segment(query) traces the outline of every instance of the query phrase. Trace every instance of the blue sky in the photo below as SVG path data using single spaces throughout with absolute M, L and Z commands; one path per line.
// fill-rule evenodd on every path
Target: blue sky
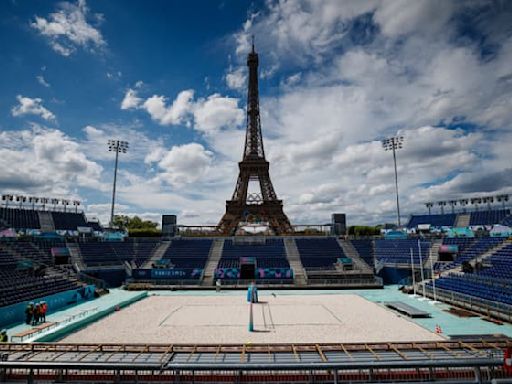
M 394 218 L 393 164 L 390 154 L 383 151 L 379 139 L 399 133 L 405 137 L 405 149 L 398 154 L 402 213 L 425 212 L 423 202 L 512 192 L 511 168 L 512 68 L 512 5 L 505 1 L 327 1 L 112 1 L 44 2 L 11 0 L 0 3 L 0 81 L 0 189 L 5 193 L 76 198 L 84 202 L 86 213 L 107 222 L 114 160 L 105 143 L 110 138 L 130 141 L 130 153 L 121 156 L 117 212 L 140 215 L 158 221 L 162 213 L 177 213 L 179 222 L 189 224 L 215 224 L 223 214 L 224 204 L 234 189 L 244 139 L 246 76 L 245 60 L 251 35 L 255 34 L 260 60 L 262 127 L 274 185 L 293 223 L 319 223 L 328 221 L 332 212 L 347 212 L 350 223 L 377 223 Z

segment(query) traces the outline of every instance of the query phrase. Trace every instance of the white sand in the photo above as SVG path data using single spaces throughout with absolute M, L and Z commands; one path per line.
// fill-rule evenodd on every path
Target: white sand
M 356 295 L 315 295 L 264 297 L 265 302 L 253 305 L 255 332 L 248 332 L 249 304 L 240 296 L 220 296 L 153 296 L 136 303 L 64 338 L 61 342 L 122 343 L 247 343 L 323 343 L 346 342 L 373 342 L 442 340 L 439 336 L 381 306 Z

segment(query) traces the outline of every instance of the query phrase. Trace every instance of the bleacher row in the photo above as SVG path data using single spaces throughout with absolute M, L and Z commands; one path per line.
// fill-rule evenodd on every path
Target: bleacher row
M 150 257 L 154 249 L 158 245 L 159 240 L 138 242 L 136 241 L 114 242 L 93 242 L 79 243 L 79 247 L 82 258 L 85 264 L 91 267 L 97 266 L 114 265 L 121 265 L 125 262 L 134 263 L 136 267 L 141 267 Z
M 469 226 L 488 226 L 500 224 L 509 226 L 512 225 L 512 217 L 510 209 L 499 209 L 497 210 L 488 210 L 469 212 L 466 214 L 470 215 L 469 222 Z M 448 214 L 414 215 L 412 215 L 407 226 L 409 228 L 416 228 L 420 225 L 425 224 L 429 224 L 433 227 L 455 227 L 458 215 L 450 213 Z
M 23 301 L 31 300 L 66 290 L 74 289 L 80 286 L 79 282 L 75 278 L 70 278 L 54 270 L 50 277 L 44 272 L 51 259 L 43 250 L 38 249 L 34 243 L 23 241 L 11 241 L 7 242 L 0 242 L 0 307 L 5 306 Z
M 437 265 L 437 270 L 442 271 L 459 267 L 466 261 L 472 261 L 486 252 L 495 249 L 494 253 L 482 261 L 484 268 L 472 274 L 451 274 L 438 279 L 440 288 L 475 296 L 486 300 L 496 294 L 501 286 L 512 286 L 512 244 L 507 244 L 499 250 L 494 248 L 502 245 L 504 238 L 486 237 L 484 238 L 444 238 L 443 245 L 457 245 L 458 251 L 454 260 Z M 66 246 L 59 240 L 49 240 L 33 239 L 29 241 L 20 241 L 0 242 L 0 267 L 2 283 L 0 287 L 0 305 L 59 291 L 76 287 L 77 282 L 64 276 L 36 277 L 27 267 L 27 261 L 49 265 L 53 262 L 49 250 L 55 246 Z M 127 261 L 135 268 L 139 268 L 146 264 L 161 243 L 159 239 L 128 239 L 123 242 L 91 242 L 77 243 L 81 256 L 87 267 L 92 268 L 105 265 L 120 265 Z M 423 240 L 413 239 L 385 240 L 360 239 L 350 241 L 361 257 L 368 265 L 374 267 L 375 261 L 388 265 L 410 265 L 412 252 L 415 265 L 426 260 L 430 251 L 430 242 Z M 268 238 L 261 244 L 240 244 L 230 239 L 225 240 L 221 258 L 216 268 L 240 268 L 240 257 L 252 257 L 256 259 L 256 265 L 261 268 L 290 268 L 283 240 Z M 213 244 L 212 239 L 174 239 L 155 267 L 166 269 L 177 269 L 185 271 L 185 278 L 201 279 L 202 275 L 196 272 L 204 270 Z M 306 272 L 311 273 L 321 270 L 326 272 L 335 270 L 339 260 L 347 257 L 336 238 L 295 238 L 301 262 Z M 509 297 L 506 288 L 499 300 L 507 304 Z
M 41 225 L 38 211 L 34 210 L 17 208 L 10 208 L 0 207 L 0 223 L 4 226 L 16 229 L 27 229 L 34 230 L 41 229 Z M 83 213 L 65 212 L 44 211 L 44 213 L 50 214 L 54 225 L 55 230 L 65 230 L 76 231 L 78 227 L 90 227 L 97 231 L 102 229 L 98 223 L 88 223 Z
M 457 256 L 453 261 L 446 263 L 436 263 L 436 269 L 441 271 L 445 270 L 452 269 L 483 254 L 492 248 L 497 246 L 505 240 L 505 238 L 499 237 L 484 237 L 482 238 L 446 238 L 442 241 L 444 245 L 458 245 L 458 251 Z
M 251 257 L 255 258 L 257 267 L 262 268 L 289 268 L 290 266 L 286 256 L 283 240 L 281 239 L 267 239 L 264 244 L 253 244 L 247 245 L 239 244 L 235 244 L 233 240 L 228 239 L 224 243 L 223 252 L 217 268 L 240 268 L 240 257 Z
M 173 268 L 183 270 L 185 275 L 180 277 L 183 279 L 199 279 L 201 275 L 193 275 L 195 270 L 204 270 L 212 244 L 212 239 L 199 239 L 191 241 L 178 239 L 173 241 L 162 257 L 161 262 L 165 265 L 171 266 Z

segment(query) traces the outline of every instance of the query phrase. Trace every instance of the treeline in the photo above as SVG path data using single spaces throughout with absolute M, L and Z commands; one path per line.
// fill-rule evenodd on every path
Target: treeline
M 381 234 L 380 229 L 382 228 L 379 226 L 376 227 L 372 226 L 350 226 L 348 230 L 348 235 L 353 236 L 362 236 L 360 237 L 369 236 L 376 236 Z
M 120 229 L 128 231 L 130 237 L 159 237 L 162 235 L 161 230 L 157 228 L 158 224 L 152 221 L 148 220 L 144 220 L 137 216 L 130 217 L 125 215 L 116 215 L 114 218 L 114 226 Z

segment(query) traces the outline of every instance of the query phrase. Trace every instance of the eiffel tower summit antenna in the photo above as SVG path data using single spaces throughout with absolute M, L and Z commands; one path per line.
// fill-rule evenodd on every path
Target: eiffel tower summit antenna
M 292 232 L 292 227 L 283 210 L 282 200 L 278 199 L 269 176 L 269 163 L 265 157 L 261 127 L 259 105 L 258 72 L 259 59 L 254 46 L 254 36 L 252 36 L 252 49 L 247 58 L 247 65 L 249 69 L 247 101 L 247 121 L 245 142 L 243 158 L 239 165 L 239 173 L 235 189 L 231 199 L 226 202 L 226 212 L 217 226 L 225 235 L 234 235 L 240 223 L 251 221 L 267 222 L 270 228 L 276 235 Z M 249 193 L 249 181 L 258 181 L 261 193 Z

